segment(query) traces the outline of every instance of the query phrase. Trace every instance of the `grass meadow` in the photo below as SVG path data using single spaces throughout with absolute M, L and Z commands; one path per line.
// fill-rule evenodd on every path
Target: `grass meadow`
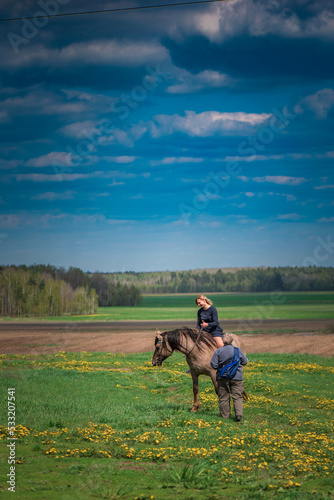
M 246 319 L 334 319 L 334 292 L 279 292 L 253 293 L 230 293 L 208 294 L 217 308 L 220 320 Z M 6 321 L 101 321 L 134 320 L 175 320 L 196 321 L 197 309 L 194 301 L 197 294 L 172 294 L 168 295 L 145 295 L 139 307 L 101 307 L 96 314 L 87 316 L 72 316 L 45 318 L 29 318 L 25 317 L 17 318 L 2 317 Z
M 126 500 L 247 499 L 273 498 L 284 499 L 311 499 L 334 498 L 333 470 L 334 454 L 333 414 L 334 408 L 333 379 L 334 369 L 332 359 L 305 355 L 251 354 L 245 372 L 245 388 L 249 398 L 244 404 L 244 420 L 238 425 L 234 420 L 224 421 L 219 417 L 217 398 L 209 378 L 200 377 L 200 412 L 189 413 L 192 402 L 192 384 L 184 357 L 176 352 L 160 367 L 151 366 L 151 354 L 74 353 L 60 352 L 53 355 L 28 356 L 20 355 L 1 355 L 1 362 L 1 481 L 0 498 L 11 498 L 13 494 L 7 490 L 6 475 L 8 470 L 7 388 L 15 388 L 16 422 L 16 491 L 14 497 L 21 499 L 122 499 Z

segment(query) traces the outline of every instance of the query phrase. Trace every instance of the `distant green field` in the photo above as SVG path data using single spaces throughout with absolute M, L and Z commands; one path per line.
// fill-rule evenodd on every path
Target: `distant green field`
M 272 292 L 268 293 L 232 293 L 208 294 L 217 308 L 220 320 L 245 319 L 334 319 L 334 292 Z M 90 321 L 94 320 L 101 321 L 134 320 L 184 320 L 196 322 L 197 308 L 195 304 L 195 294 L 173 294 L 169 295 L 144 295 L 141 305 L 137 307 L 111 307 L 99 308 L 97 314 L 88 316 L 80 316 L 44 318 L 37 318 L 37 320 L 70 321 Z M 3 318 L 4 320 L 27 321 L 36 321 L 36 318 Z

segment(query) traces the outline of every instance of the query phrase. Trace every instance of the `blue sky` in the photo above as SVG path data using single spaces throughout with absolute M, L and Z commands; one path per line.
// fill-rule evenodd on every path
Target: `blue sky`
M 35 18 L 0 23 L 1 36 L 0 127 L 1 131 L 0 260 L 2 264 L 25 264 L 42 263 L 93 271 L 132 271 L 176 270 L 212 267 L 334 265 L 333 136 L 334 110 L 334 10 L 333 1 L 237 0 L 189 6 L 38 19 L 43 12 L 60 13 L 158 4 L 157 0 L 96 1 L 56 0 L 15 2 L 3 0 L 0 18 Z

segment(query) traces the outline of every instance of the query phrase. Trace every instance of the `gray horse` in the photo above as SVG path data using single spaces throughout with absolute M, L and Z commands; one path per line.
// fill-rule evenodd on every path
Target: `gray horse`
M 216 371 L 211 368 L 210 362 L 214 353 L 217 348 L 217 345 L 213 337 L 207 332 L 185 327 L 162 333 L 156 329 L 155 350 L 152 360 L 153 366 L 161 366 L 164 360 L 171 356 L 174 350 L 180 352 L 186 356 L 186 360 L 189 366 L 193 382 L 193 386 L 194 402 L 191 411 L 197 411 L 200 406 L 198 396 L 198 379 L 199 375 L 205 375 L 210 377 L 217 393 Z M 245 355 L 243 343 L 239 337 L 233 334 L 233 345 L 241 349 Z M 248 398 L 244 392 L 244 399 Z

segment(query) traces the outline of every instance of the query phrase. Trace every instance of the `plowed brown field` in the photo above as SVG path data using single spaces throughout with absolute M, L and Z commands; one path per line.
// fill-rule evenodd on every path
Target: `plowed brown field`
M 49 354 L 61 351 L 69 351 L 78 352 L 83 351 L 91 352 L 134 353 L 154 351 L 155 326 L 163 331 L 183 326 L 178 322 L 159 321 L 160 322 L 86 323 L 0 323 L 0 352 L 4 354 Z M 252 325 L 248 324 L 250 334 L 245 332 L 244 327 L 240 328 L 240 323 L 231 321 L 224 324 L 226 330 L 231 330 L 237 334 L 239 329 L 246 348 L 247 353 L 261 353 L 265 352 L 280 353 L 307 353 L 330 357 L 334 355 L 334 334 L 323 333 L 330 322 L 323 320 L 306 321 L 288 320 L 268 320 L 261 323 L 261 334 L 252 333 Z M 274 329 L 282 329 L 284 333 L 270 333 Z

